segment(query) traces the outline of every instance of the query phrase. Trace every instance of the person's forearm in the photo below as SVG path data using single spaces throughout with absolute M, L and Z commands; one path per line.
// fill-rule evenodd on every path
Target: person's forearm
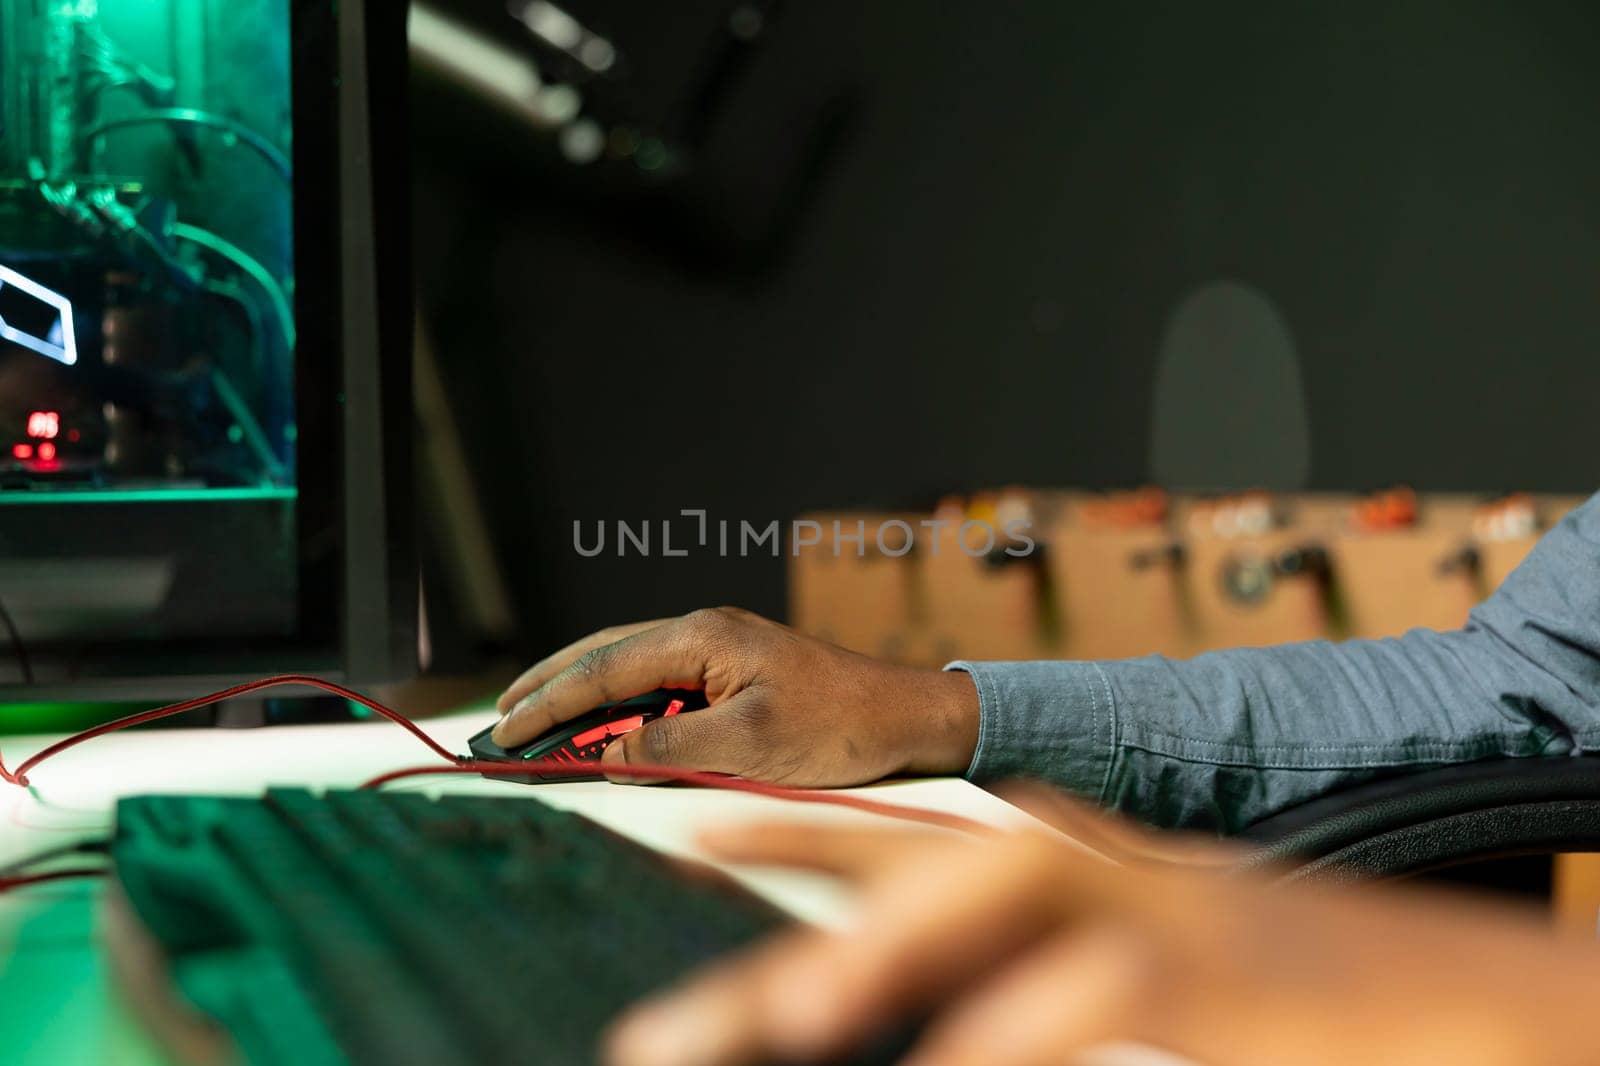
M 1154 824 L 1236 831 L 1275 811 L 1377 773 L 1491 757 L 1564 753 L 1573 748 L 1570 733 L 1502 694 L 1517 692 L 1517 670 L 1499 660 L 1482 633 L 1416 633 L 1393 641 L 1301 644 L 1213 653 L 1182 662 L 1157 657 L 1106 663 L 970 664 L 981 702 L 980 735 L 970 775 L 981 780 L 1020 776 L 1042 777 Z
M 953 664 L 972 675 L 981 703 L 979 738 L 969 775 L 984 780 L 1020 775 L 1041 777 L 1157 824 L 1235 830 L 1286 806 L 1375 774 L 1490 757 L 1562 754 L 1600 744 L 1600 507 L 1599 497 L 1562 522 L 1460 632 L 1415 631 L 1400 638 L 1377 641 L 1321 642 L 1211 653 L 1183 662 L 1158 657 L 1103 663 Z

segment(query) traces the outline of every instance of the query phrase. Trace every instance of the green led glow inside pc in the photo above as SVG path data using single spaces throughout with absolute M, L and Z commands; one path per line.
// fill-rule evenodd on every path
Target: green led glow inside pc
M 0 0 L 0 704 L 193 692 L 202 684 L 292 669 L 361 681 L 405 674 L 414 622 L 404 439 L 409 432 L 409 280 L 405 258 L 404 146 L 392 143 L 402 120 L 403 71 L 367 57 L 403 55 L 404 5 L 303 0 Z
M 134 0 L 4 0 L 0 22 L 5 119 L 0 149 L 0 433 L 5 449 L 4 490 L 64 494 L 132 493 L 196 495 L 227 488 L 292 501 L 295 479 L 293 181 L 288 9 L 284 0 L 235 0 L 229 3 Z

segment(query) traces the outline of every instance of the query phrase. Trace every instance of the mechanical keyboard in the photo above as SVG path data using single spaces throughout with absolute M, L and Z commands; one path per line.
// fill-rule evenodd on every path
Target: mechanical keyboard
M 269 1065 L 319 1063 L 391 1064 L 584 1063 L 595 1061 L 597 1036 L 623 1008 L 697 966 L 784 924 L 786 915 L 709 868 L 677 863 L 579 816 L 532 799 L 284 789 L 258 799 L 144 795 L 120 801 L 112 849 L 118 909 L 148 953 L 162 960 L 173 998 L 219 1026 L 238 1060 Z M 891 1061 L 886 1048 L 852 1062 Z

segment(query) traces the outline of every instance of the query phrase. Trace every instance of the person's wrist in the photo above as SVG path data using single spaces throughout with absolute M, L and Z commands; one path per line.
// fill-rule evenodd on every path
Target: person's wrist
M 905 708 L 911 728 L 906 772 L 934 775 L 963 775 L 969 769 L 976 749 L 979 728 L 980 706 L 976 685 L 970 675 L 963 671 L 914 671 L 916 682 L 906 686 L 914 695 Z

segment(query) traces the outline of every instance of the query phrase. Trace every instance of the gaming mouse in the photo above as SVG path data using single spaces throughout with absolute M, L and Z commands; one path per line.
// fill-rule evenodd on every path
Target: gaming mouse
M 474 759 L 498 762 L 545 761 L 577 765 L 598 762 L 603 752 L 612 742 L 651 721 L 705 708 L 709 705 L 702 690 L 661 689 L 587 712 L 559 725 L 528 743 L 508 749 L 500 747 L 491 738 L 492 726 L 473 736 L 468 743 Z M 594 780 L 593 774 L 565 773 L 554 767 L 524 775 L 494 774 L 494 779 L 520 781 L 525 783 Z

